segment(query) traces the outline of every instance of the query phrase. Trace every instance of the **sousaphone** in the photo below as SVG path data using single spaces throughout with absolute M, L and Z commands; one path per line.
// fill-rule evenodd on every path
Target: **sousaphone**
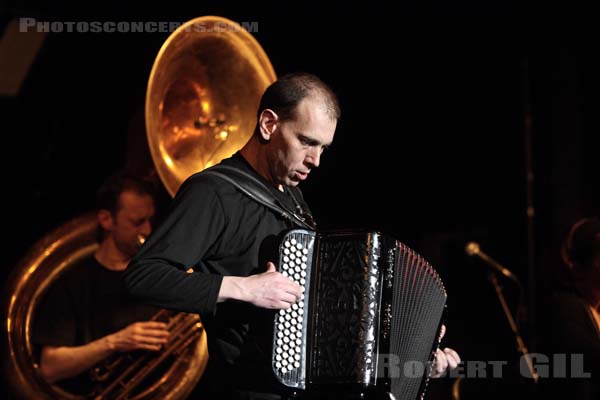
M 151 73 L 146 99 L 145 114 L 148 143 L 154 164 L 168 192 L 173 195 L 185 178 L 219 162 L 241 148 L 252 135 L 256 122 L 256 114 L 262 92 L 277 78 L 270 61 L 257 41 L 239 25 L 222 17 L 200 17 L 183 25 L 165 42 L 158 55 Z
M 205 16 L 188 21 L 171 34 L 162 46 L 155 60 L 148 83 L 145 108 L 146 134 L 154 168 L 169 194 L 174 195 L 181 183 L 190 175 L 219 162 L 241 148 L 253 133 L 260 96 L 276 76 L 268 57 L 253 36 L 239 24 L 224 18 L 213 16 Z M 47 290 L 59 276 L 83 257 L 91 256 L 96 248 L 95 235 L 97 224 L 94 213 L 88 213 L 61 225 L 34 244 L 13 270 L 5 288 L 2 318 L 6 335 L 3 354 L 3 368 L 6 380 L 17 397 L 26 399 L 81 398 L 56 386 L 45 383 L 39 374 L 38 356 L 30 340 L 30 334 L 37 307 Z M 204 333 L 192 346 L 181 351 L 175 360 L 158 381 L 127 395 L 128 399 L 182 399 L 187 397 L 202 376 L 207 360 L 206 337 Z M 117 393 L 102 398 L 119 398 Z

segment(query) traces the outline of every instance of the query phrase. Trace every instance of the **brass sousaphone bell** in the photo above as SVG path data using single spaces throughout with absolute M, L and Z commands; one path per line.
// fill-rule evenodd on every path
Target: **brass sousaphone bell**
M 258 42 L 238 24 L 220 17 L 208 16 L 189 21 L 172 34 L 163 45 L 153 66 L 147 92 L 145 110 L 147 139 L 155 167 L 168 192 L 173 195 L 184 180 L 193 173 L 214 165 L 238 150 L 246 143 L 252 134 L 256 123 L 256 113 L 262 93 L 276 78 L 272 65 Z
M 162 46 L 154 63 L 148 84 L 145 108 L 146 132 L 154 167 L 167 191 L 173 196 L 180 185 L 189 175 L 219 162 L 241 148 L 251 136 L 256 122 L 256 112 L 262 93 L 276 78 L 272 65 L 262 48 L 249 32 L 233 21 L 215 16 L 205 16 L 188 21 L 171 34 Z M 93 213 L 87 213 L 60 226 L 34 244 L 13 270 L 5 291 L 2 316 L 6 337 L 3 354 L 3 368 L 6 380 L 17 397 L 43 399 L 60 398 L 77 399 L 81 397 L 44 382 L 40 375 L 37 357 L 29 337 L 37 306 L 47 290 L 59 276 L 83 257 L 91 255 L 96 247 L 94 234 L 97 224 Z M 157 382 L 126 396 L 130 399 L 182 399 L 187 397 L 202 375 L 207 359 L 205 333 L 194 348 L 181 355 Z M 105 399 L 120 398 L 112 393 Z

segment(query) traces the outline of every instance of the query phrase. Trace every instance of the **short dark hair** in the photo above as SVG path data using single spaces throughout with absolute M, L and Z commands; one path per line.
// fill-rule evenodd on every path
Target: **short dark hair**
M 596 217 L 591 217 L 582 219 L 573 224 L 562 246 L 561 251 L 563 260 L 570 269 L 580 270 L 584 270 L 590 267 L 595 257 L 600 256 L 600 218 Z
M 341 111 L 337 97 L 331 88 L 319 78 L 312 74 L 304 72 L 297 72 L 284 75 L 268 87 L 262 97 L 258 111 L 258 118 L 263 110 L 270 109 L 277 113 L 281 119 L 288 120 L 294 118 L 297 105 L 305 98 L 312 95 L 316 95 L 322 100 L 328 114 L 333 119 L 338 120 L 341 115 Z
M 107 210 L 114 214 L 119 210 L 119 198 L 122 192 L 131 191 L 141 195 L 148 195 L 155 198 L 156 194 L 156 189 L 152 183 L 144 179 L 133 175 L 125 171 L 118 171 L 107 178 L 97 191 L 96 196 L 96 210 Z

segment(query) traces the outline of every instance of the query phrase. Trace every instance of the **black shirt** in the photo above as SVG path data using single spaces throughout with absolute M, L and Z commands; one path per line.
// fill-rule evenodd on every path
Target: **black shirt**
M 579 292 L 573 287 L 569 286 L 556 291 L 546 303 L 541 315 L 543 324 L 542 350 L 548 358 L 547 367 L 550 376 L 540 381 L 542 385 L 542 392 L 552 398 L 571 398 L 583 400 L 599 399 L 600 393 L 600 332 L 594 320 L 589 304 Z M 573 366 L 572 355 L 578 355 L 583 358 L 583 365 Z M 588 373 L 592 376 L 586 378 L 572 375 L 581 372 Z M 553 359 L 554 354 L 559 354 L 566 358 Z M 555 371 L 565 372 L 555 376 Z
M 33 324 L 32 341 L 39 348 L 44 345 L 57 346 L 80 346 L 118 331 L 135 322 L 149 319 L 159 310 L 140 303 L 131 297 L 123 284 L 123 271 L 113 271 L 104 267 L 92 256 L 83 259 L 69 268 L 51 287 L 36 311 Z M 87 393 L 92 386 L 86 372 L 76 377 L 62 382 L 61 386 L 73 393 Z
M 156 306 L 201 314 L 207 331 L 209 347 L 209 364 L 202 382 L 210 381 L 213 392 L 221 392 L 230 387 L 271 392 L 276 385 L 270 368 L 273 316 L 274 311 L 257 308 L 247 303 L 232 301 L 216 303 L 223 276 L 246 276 L 264 272 L 268 261 L 276 262 L 280 234 L 293 227 L 288 219 L 251 199 L 225 180 L 202 172 L 193 175 L 183 183 L 174 200 L 171 210 L 127 268 L 124 279 L 131 293 Z M 307 209 L 299 188 L 287 188 L 285 192 L 279 191 L 253 170 L 240 154 L 236 154 L 221 163 L 239 168 L 262 181 L 284 206 L 293 210 L 297 206 L 287 191 L 292 191 L 297 202 Z M 188 274 L 184 271 L 192 266 L 196 273 Z

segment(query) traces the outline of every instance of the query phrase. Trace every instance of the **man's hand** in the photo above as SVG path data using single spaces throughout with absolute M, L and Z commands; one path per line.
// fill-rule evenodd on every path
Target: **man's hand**
M 292 280 L 276 271 L 275 266 L 271 261 L 267 265 L 267 271 L 263 273 L 246 277 L 236 277 L 228 276 L 224 277 L 219 294 L 219 301 L 223 301 L 229 299 L 235 299 L 251 303 L 258 307 L 273 309 L 288 309 L 302 297 L 302 288 Z
M 52 383 L 77 375 L 91 368 L 102 360 L 118 351 L 123 352 L 141 349 L 158 351 L 167 340 L 169 334 L 166 324 L 161 322 L 148 321 L 134 323 L 117 332 L 80 346 L 43 346 L 40 359 L 40 371 L 43 377 L 47 382 Z
M 454 350 L 450 348 L 446 348 L 437 350 L 435 360 L 433 365 L 431 377 L 436 378 L 440 377 L 446 373 L 448 369 L 449 370 L 455 369 L 461 361 L 459 354 Z M 442 325 L 440 336 L 440 342 L 445 334 L 446 329 L 445 325 Z
M 437 351 L 431 377 L 436 378 L 440 377 L 446 373 L 448 369 L 451 370 L 457 367 L 461 361 L 460 357 L 456 351 L 450 348 L 444 348 L 443 350 L 439 349 Z
M 160 350 L 163 344 L 167 343 L 169 332 L 165 323 L 153 321 L 147 321 L 143 322 L 138 322 L 131 324 L 125 328 L 107 337 L 109 348 L 114 351 L 124 352 L 142 349 L 156 351 Z

